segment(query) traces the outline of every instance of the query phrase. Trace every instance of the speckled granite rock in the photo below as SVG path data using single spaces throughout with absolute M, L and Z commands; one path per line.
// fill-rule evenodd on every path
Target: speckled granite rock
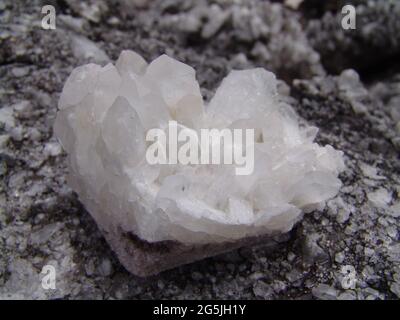
M 241 298 L 246 299 L 321 299 L 398 299 L 400 294 L 399 195 L 400 189 L 398 147 L 399 128 L 395 100 L 398 95 L 398 72 L 389 65 L 392 75 L 372 72 L 368 83 L 358 81 L 355 72 L 347 72 L 341 77 L 325 77 L 298 81 L 290 87 L 282 83 L 280 91 L 289 93 L 300 116 L 321 128 L 320 143 L 328 143 L 345 151 L 347 169 L 341 177 L 344 183 L 339 196 L 328 202 L 327 206 L 310 214 L 287 236 L 250 249 L 246 248 L 174 269 L 144 280 L 132 276 L 120 265 L 88 213 L 84 210 L 71 190 L 66 187 L 66 168 L 64 155 L 58 151 L 52 130 L 59 93 L 73 66 L 87 62 L 84 57 L 73 56 L 69 34 L 87 37 L 114 61 L 122 49 L 135 49 L 150 60 L 166 52 L 196 68 L 204 94 L 207 98 L 230 68 L 239 66 L 243 61 L 254 66 L 259 64 L 250 52 L 252 46 L 242 46 L 237 59 L 230 59 L 225 49 L 217 49 L 207 41 L 190 42 L 185 34 L 160 26 L 163 16 L 180 13 L 173 1 L 158 0 L 147 9 L 135 10 L 135 19 L 122 17 L 118 5 L 111 5 L 98 22 L 74 14 L 74 20 L 59 17 L 56 31 L 42 31 L 38 25 L 41 1 L 30 1 L 26 4 L 14 1 L 1 1 L 0 19 L 4 28 L 0 33 L 0 120 L 0 128 L 0 287 L 0 298 L 9 298 L 130 299 L 156 298 L 193 299 Z M 56 290 L 42 290 L 40 272 L 45 264 L 54 264 L 58 274 Z M 354 268 L 356 281 L 354 289 L 343 286 L 345 266 Z M 56 2 L 59 15 L 71 16 L 70 1 Z M 160 16 L 155 13 L 167 2 L 173 5 Z M 221 30 L 218 36 L 228 42 L 229 33 Z M 376 0 L 382 7 L 389 0 Z
M 356 8 L 357 26 L 356 30 L 344 30 L 339 27 L 343 16 L 341 12 L 342 2 L 337 5 L 338 10 L 327 12 L 323 15 L 321 19 L 311 19 L 308 23 L 307 30 L 308 38 L 313 48 L 320 53 L 323 63 L 329 72 L 337 73 L 347 68 L 353 68 L 366 73 L 377 73 L 383 66 L 387 68 L 391 65 L 398 63 L 397 58 L 400 53 L 399 47 L 400 37 L 400 26 L 398 22 L 400 18 L 400 2 L 396 1 L 362 1 L 347 1 L 346 4 L 352 3 Z

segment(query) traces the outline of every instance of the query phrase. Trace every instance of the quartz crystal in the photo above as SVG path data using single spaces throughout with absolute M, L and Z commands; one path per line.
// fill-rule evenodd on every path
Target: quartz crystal
M 273 74 L 261 68 L 232 72 L 224 79 L 209 103 L 203 101 L 193 68 L 166 55 L 162 55 L 149 64 L 134 51 L 123 51 L 116 63 L 104 66 L 89 64 L 76 68 L 69 77 L 61 94 L 55 126 L 55 133 L 68 155 L 69 172 L 68 183 L 77 193 L 81 201 L 102 228 L 132 234 L 144 241 L 151 243 L 169 240 L 189 245 L 231 242 L 246 238 L 288 232 L 301 217 L 303 213 L 337 195 L 341 184 L 338 175 L 344 168 L 342 153 L 328 145 L 323 147 L 313 142 L 318 130 L 306 124 L 277 93 L 277 80 Z M 246 176 L 236 175 L 233 167 L 228 165 L 149 165 L 144 154 L 149 144 L 145 139 L 147 131 L 153 128 L 165 128 L 170 120 L 176 120 L 180 126 L 198 131 L 202 128 L 255 128 L 254 172 Z

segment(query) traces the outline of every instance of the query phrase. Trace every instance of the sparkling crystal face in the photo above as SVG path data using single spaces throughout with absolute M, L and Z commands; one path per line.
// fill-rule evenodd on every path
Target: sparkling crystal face
M 81 201 L 100 225 L 118 227 L 134 233 L 144 240 L 151 242 L 173 240 L 185 243 L 207 243 L 237 240 L 248 236 L 289 231 L 300 218 L 302 212 L 336 195 L 341 185 L 338 175 L 344 167 L 342 153 L 329 146 L 322 147 L 313 142 L 318 129 L 300 123 L 292 108 L 281 100 L 277 92 L 277 82 L 273 74 L 261 68 L 242 71 L 232 71 L 223 81 L 208 105 L 204 105 L 194 69 L 165 55 L 161 56 L 149 64 L 135 52 L 123 51 L 115 65 L 109 64 L 104 67 L 92 64 L 76 68 L 67 80 L 61 95 L 55 126 L 55 133 L 68 154 L 69 184 L 78 194 Z M 198 133 L 201 129 L 254 129 L 254 171 L 246 176 L 236 175 L 234 166 L 210 164 L 149 164 L 146 160 L 146 151 L 149 146 L 145 133 L 154 128 L 166 129 L 172 120 L 181 127 Z

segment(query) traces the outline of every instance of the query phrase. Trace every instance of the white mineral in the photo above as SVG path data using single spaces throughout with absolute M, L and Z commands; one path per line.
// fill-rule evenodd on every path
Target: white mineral
M 231 241 L 251 236 L 289 231 L 300 218 L 302 211 L 323 203 L 336 195 L 341 185 L 338 175 L 344 167 L 342 153 L 329 146 L 322 147 L 313 142 L 318 129 L 303 124 L 289 105 L 280 101 L 277 91 L 277 81 L 272 73 L 260 68 L 242 71 L 232 71 L 223 81 L 209 104 L 204 105 L 194 69 L 165 55 L 161 56 L 149 64 L 135 52 L 123 51 L 115 65 L 109 64 L 103 67 L 92 63 L 76 68 L 67 80 L 61 95 L 55 126 L 55 133 L 68 154 L 69 170 L 69 184 L 78 194 L 82 202 L 100 225 L 133 233 L 149 242 L 176 240 L 183 243 L 205 243 Z M 147 130 L 154 128 L 166 128 L 169 120 L 175 120 L 183 127 L 189 127 L 197 131 L 201 128 L 253 128 L 256 132 L 254 173 L 246 176 L 237 176 L 232 165 L 149 165 L 145 156 L 148 143 L 145 139 Z

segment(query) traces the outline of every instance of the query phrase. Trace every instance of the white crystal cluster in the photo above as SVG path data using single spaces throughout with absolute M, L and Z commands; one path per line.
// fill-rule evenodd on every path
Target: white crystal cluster
M 115 65 L 109 64 L 103 67 L 95 64 L 89 64 L 76 68 L 67 80 L 61 95 L 54 131 L 68 154 L 70 186 L 77 192 L 84 205 L 102 227 L 120 227 L 123 231 L 132 232 L 142 239 L 150 242 L 174 240 L 184 243 L 206 243 L 230 241 L 256 235 L 289 231 L 305 209 L 315 206 L 336 195 L 341 185 L 338 175 L 343 168 L 342 153 L 329 146 L 322 147 L 313 142 L 318 130 L 301 123 L 290 106 L 281 101 L 277 92 L 277 82 L 273 74 L 261 68 L 242 71 L 232 71 L 222 82 L 209 104 L 204 104 L 193 68 L 163 54 L 148 65 L 143 58 L 133 51 L 123 51 Z M 177 121 L 180 126 L 198 130 L 202 128 L 255 128 L 254 173 L 246 176 L 236 176 L 233 165 L 150 165 L 146 160 L 146 132 L 153 128 L 166 128 L 169 119 Z

